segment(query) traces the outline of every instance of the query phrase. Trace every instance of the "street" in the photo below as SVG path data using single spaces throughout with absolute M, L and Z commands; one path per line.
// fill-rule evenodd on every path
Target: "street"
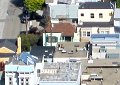
M 6 12 L 7 12 L 9 0 L 0 0 L 0 40 L 2 37 L 4 27 L 7 14 Z
M 15 6 L 14 4 L 9 1 L 11 0 L 0 0 L 0 7 L 2 8 L 3 13 L 1 14 L 0 12 L 0 16 L 3 16 L 1 17 L 0 18 L 0 28 L 1 26 L 0 34 L 0 38 L 3 39 L 12 39 L 17 38 L 18 34 L 19 36 L 20 31 L 24 30 L 25 28 L 25 24 L 21 24 L 20 22 L 20 18 L 19 17 L 22 12 L 22 8 L 21 10 L 20 8 Z M 3 3 L 5 3 L 5 5 L 1 5 Z

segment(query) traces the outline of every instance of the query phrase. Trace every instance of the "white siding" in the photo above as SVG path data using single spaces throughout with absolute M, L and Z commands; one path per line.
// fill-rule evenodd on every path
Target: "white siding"
M 111 20 L 111 16 L 109 16 L 109 13 L 113 13 L 113 9 L 79 9 L 78 12 L 78 22 L 82 21 L 83 22 L 109 22 Z M 103 18 L 99 18 L 99 13 L 102 13 L 103 14 Z M 93 13 L 94 14 L 94 18 L 91 18 L 90 14 Z M 85 14 L 83 15 L 85 16 L 81 16 L 81 13 Z

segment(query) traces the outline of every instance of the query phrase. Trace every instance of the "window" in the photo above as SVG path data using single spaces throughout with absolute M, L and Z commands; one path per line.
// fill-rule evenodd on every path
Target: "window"
M 103 18 L 103 14 L 101 13 L 99 13 L 99 18 Z
M 90 36 L 90 32 L 87 32 L 87 36 Z
M 106 34 L 109 34 L 109 31 L 105 31 Z
M 12 77 L 9 77 L 9 85 L 13 85 Z
M 37 77 L 40 77 L 40 69 L 37 69 Z
M 54 36 L 49 36 L 47 37 L 46 38 L 46 42 L 47 42 L 51 43 L 51 39 L 52 41 L 53 43 L 58 42 L 58 37 Z M 51 37 L 52 37 L 53 38 L 51 38 Z
M 104 34 L 104 31 L 101 31 L 101 34 Z
M 25 80 L 26 85 L 29 85 L 29 78 L 26 78 L 26 82 Z
M 81 16 L 84 16 L 84 13 L 81 13 Z
M 83 36 L 86 36 L 86 31 L 83 31 Z
M 94 18 L 94 13 L 91 13 L 91 18 Z

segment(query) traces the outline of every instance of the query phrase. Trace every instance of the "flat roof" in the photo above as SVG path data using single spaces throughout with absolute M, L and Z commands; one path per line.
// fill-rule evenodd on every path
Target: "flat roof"
M 73 42 L 75 43 L 71 42 L 61 42 L 57 44 L 59 45 L 63 45 L 61 46 L 65 49 L 59 50 L 61 49 L 57 48 L 54 55 L 54 58 L 86 58 L 87 56 L 87 51 L 85 50 L 87 42 L 80 42 L 82 43 L 78 42 Z M 62 50 L 66 51 L 67 52 L 62 52 Z
M 42 79 L 39 81 L 77 81 L 78 77 L 79 76 L 81 75 L 78 75 L 80 68 L 80 64 L 82 63 L 79 63 L 75 62 L 77 63 L 73 62 L 75 63 L 69 62 L 71 63 L 53 63 L 49 64 L 51 63 L 46 63 L 44 64 L 44 68 L 41 73 L 40 75 L 40 79 Z
M 94 58 L 93 63 L 87 63 L 87 60 L 82 60 L 82 68 L 83 71 L 82 73 L 85 77 L 85 75 L 88 76 L 89 79 L 90 74 L 97 74 L 98 76 L 102 76 L 103 78 L 103 80 L 90 80 L 92 81 L 88 80 L 84 81 L 83 79 L 82 83 L 90 85 L 99 85 L 97 84 L 104 85 L 119 85 L 120 83 L 120 76 L 119 78 L 120 72 L 120 67 L 117 66 L 117 62 L 119 64 L 120 63 L 120 59 L 95 59 Z M 101 66 L 109 66 L 107 67 L 99 67 Z M 85 67 L 89 66 L 88 67 L 88 68 Z M 83 68 L 87 68 L 85 69 L 83 69 Z M 118 84 L 115 83 L 119 82 L 118 83 Z

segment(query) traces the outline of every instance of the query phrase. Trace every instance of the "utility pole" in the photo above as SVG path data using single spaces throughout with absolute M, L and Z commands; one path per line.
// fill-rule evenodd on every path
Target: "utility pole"
M 52 29 L 54 26 L 54 24 L 52 24 L 51 31 L 50 36 L 51 34 L 51 47 L 52 45 Z
M 25 18 L 26 30 L 26 36 L 28 33 L 28 29 L 27 31 L 28 25 L 27 27 L 28 22 L 27 18 L 28 18 L 26 14 Z

